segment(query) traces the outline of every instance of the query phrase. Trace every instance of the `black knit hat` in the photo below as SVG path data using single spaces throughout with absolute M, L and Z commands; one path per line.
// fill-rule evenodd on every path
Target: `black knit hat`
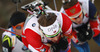
M 25 22 L 26 18 L 24 13 L 17 11 L 13 13 L 10 19 L 10 24 L 14 26 L 18 24 L 18 23 Z

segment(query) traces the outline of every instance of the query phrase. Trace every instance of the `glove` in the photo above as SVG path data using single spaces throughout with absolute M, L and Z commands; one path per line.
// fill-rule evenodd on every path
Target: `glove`
M 78 40 L 81 42 L 85 42 L 87 40 L 86 36 L 86 32 L 81 32 L 83 33 L 77 33 Z
M 64 37 L 60 39 L 59 43 L 55 43 L 51 45 L 50 50 L 52 52 L 57 52 L 62 49 L 62 50 L 66 50 L 68 46 L 68 42 L 66 38 Z
M 92 29 L 90 29 L 86 31 L 90 34 L 87 34 L 87 37 L 85 37 L 89 40 L 93 37 L 94 33 Z
M 65 50 L 66 50 L 68 46 L 68 42 L 66 37 L 62 37 L 64 38 L 61 38 L 58 44 L 59 44 L 60 49 Z
M 93 29 L 89 29 L 87 30 L 82 30 L 82 32 L 77 33 L 78 40 L 82 42 L 86 42 L 84 41 L 89 40 L 93 37 L 94 33 L 92 30 Z
M 55 44 L 52 44 L 50 48 L 50 52 L 58 52 L 60 49 L 59 45 L 57 43 L 53 43 Z
M 94 33 L 90 27 L 88 23 L 84 24 L 83 24 L 75 29 L 78 31 L 77 36 L 79 41 L 84 42 L 87 40 L 90 40 L 92 37 Z

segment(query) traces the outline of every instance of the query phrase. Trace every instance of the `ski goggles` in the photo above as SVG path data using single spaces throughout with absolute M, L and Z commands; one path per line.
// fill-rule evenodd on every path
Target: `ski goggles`
M 16 29 L 20 30 L 23 26 L 24 28 L 24 23 L 20 24 L 22 25 L 11 26 L 15 29 Z
M 55 37 L 61 33 L 61 28 L 59 28 L 59 30 L 56 34 L 52 35 L 48 35 L 44 33 L 43 34 L 47 37 L 51 38 Z
M 77 18 L 81 18 L 82 14 L 82 11 L 79 16 L 75 17 L 70 17 L 71 20 L 76 20 Z

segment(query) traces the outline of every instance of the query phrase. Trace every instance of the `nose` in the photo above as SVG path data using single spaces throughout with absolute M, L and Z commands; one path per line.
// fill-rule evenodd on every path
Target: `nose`
M 77 18 L 76 21 L 77 23 L 81 23 L 82 21 L 82 19 L 81 18 Z
M 80 21 L 80 18 L 75 19 L 78 21 Z
M 58 37 L 54 37 L 54 41 L 57 42 L 59 38 Z

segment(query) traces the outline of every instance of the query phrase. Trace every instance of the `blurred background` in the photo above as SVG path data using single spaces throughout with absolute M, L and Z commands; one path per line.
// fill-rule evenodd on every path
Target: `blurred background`
M 12 0 L 0 0 L 0 27 L 7 28 L 9 22 L 10 16 L 11 18 L 12 13 L 16 11 L 16 4 L 13 3 Z M 91 40 L 88 42 L 90 47 L 90 52 L 100 52 L 100 47 L 93 41 L 95 40 Z M 22 0 L 20 1 L 22 2 L 18 3 L 18 10 L 25 13 L 27 16 L 27 12 L 26 12 L 21 9 L 21 5 L 22 6 L 31 2 L 35 0 Z M 100 0 L 94 0 L 94 3 L 98 11 L 100 12 L 100 5 L 99 7 L 100 3 Z M 54 9 L 54 5 L 53 0 L 42 0 L 50 3 L 48 5 L 53 9 Z M 56 0 L 57 9 L 60 10 L 61 6 L 62 5 L 61 0 Z M 2 52 L 2 48 L 1 43 L 2 45 L 1 41 L 2 33 L 5 31 L 0 30 L 0 52 Z M 71 50 L 72 48 L 72 52 L 78 52 L 73 46 L 73 44 Z

